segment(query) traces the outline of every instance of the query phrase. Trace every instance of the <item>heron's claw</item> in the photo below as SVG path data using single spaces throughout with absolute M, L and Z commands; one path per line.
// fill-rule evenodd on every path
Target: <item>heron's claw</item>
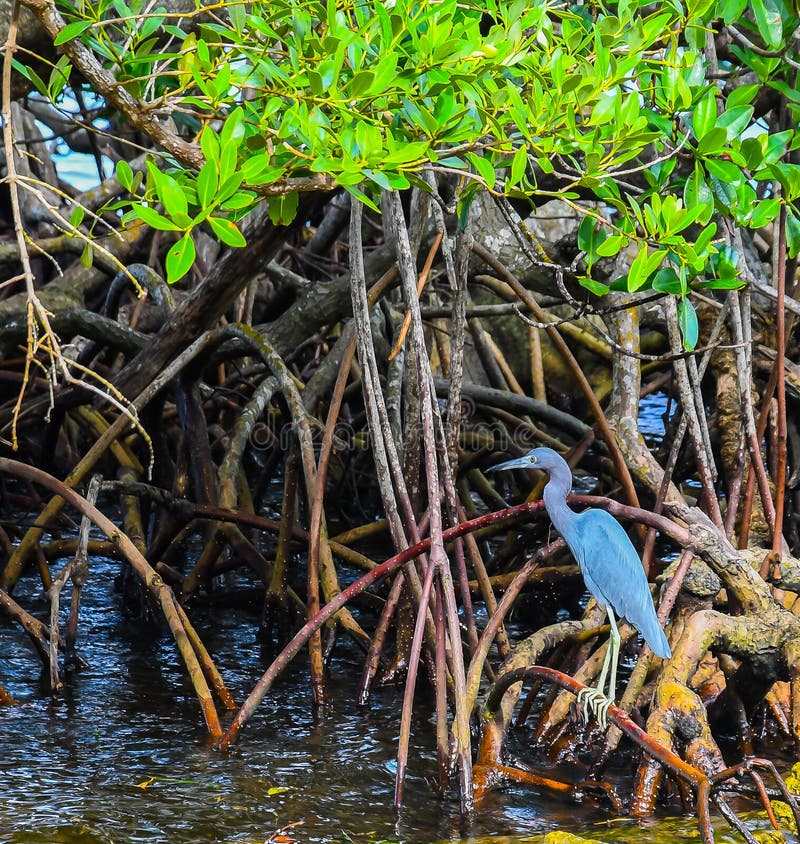
M 590 714 L 594 716 L 601 730 L 605 730 L 607 726 L 607 712 L 613 701 L 604 694 L 601 690 L 596 688 L 586 687 L 579 692 L 577 698 L 578 704 L 584 723 L 588 723 Z
M 598 689 L 590 687 L 586 687 L 577 694 L 577 702 L 582 719 L 586 724 L 590 719 L 590 715 L 594 714 L 595 702 L 598 698 L 605 698 L 604 694 Z
M 598 724 L 601 730 L 605 731 L 607 727 L 607 715 L 609 707 L 612 705 L 613 701 L 609 698 L 601 694 L 600 698 L 592 702 L 592 709 Z

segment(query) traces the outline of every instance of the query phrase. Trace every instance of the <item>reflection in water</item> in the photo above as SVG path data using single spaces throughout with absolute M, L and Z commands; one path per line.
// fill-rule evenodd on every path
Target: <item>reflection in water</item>
M 655 392 L 642 399 L 639 405 L 639 412 L 638 427 L 648 445 L 652 447 L 660 445 L 664 437 L 667 411 L 670 411 L 670 418 L 674 415 L 676 406 L 674 401 L 670 403 L 669 396 L 663 392 Z

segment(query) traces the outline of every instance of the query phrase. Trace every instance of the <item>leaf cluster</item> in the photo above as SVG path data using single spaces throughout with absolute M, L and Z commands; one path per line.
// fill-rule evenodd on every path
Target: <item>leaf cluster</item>
M 586 4 L 412 0 L 366 3 L 355 0 L 287 0 L 219 3 L 190 14 L 175 15 L 142 0 L 62 3 L 66 25 L 55 40 L 61 45 L 78 38 L 143 108 L 166 114 L 201 147 L 205 163 L 198 171 L 175 159 L 150 164 L 142 191 L 121 163 L 119 174 L 133 194 L 127 216 L 177 236 L 166 263 L 170 282 L 186 274 L 195 257 L 191 231 L 204 224 L 229 247 L 244 243 L 236 222 L 265 197 L 275 223 L 290 222 L 298 205 L 294 182 L 321 173 L 373 208 L 378 191 L 426 185 L 423 170 L 456 175 L 462 209 L 480 187 L 536 204 L 558 196 L 586 213 L 585 199 L 598 203 L 580 226 L 579 241 L 587 269 L 582 283 L 597 294 L 609 289 L 591 276 L 595 262 L 630 249 L 633 256 L 627 275 L 610 286 L 633 291 L 653 289 L 680 296 L 685 310 L 692 287 L 736 287 L 738 255 L 722 254 L 716 226 L 721 218 L 752 229 L 770 224 L 786 207 L 789 254 L 800 252 L 800 168 L 789 159 L 800 144 L 795 128 L 800 100 L 793 83 L 796 64 L 791 36 L 800 21 L 787 0 L 699 0 L 652 5 L 636 0 Z M 739 36 L 713 79 L 703 50 L 708 32 L 728 26 Z M 57 100 L 70 73 L 63 58 L 47 83 L 24 69 L 41 93 Z M 785 100 L 791 119 L 779 127 L 759 103 L 765 91 Z M 755 84 L 737 85 L 738 74 L 756 76 Z

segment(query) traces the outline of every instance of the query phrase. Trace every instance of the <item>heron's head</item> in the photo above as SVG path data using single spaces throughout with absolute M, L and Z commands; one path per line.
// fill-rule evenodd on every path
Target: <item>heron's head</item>
M 561 466 L 566 465 L 564 459 L 552 449 L 547 447 L 540 447 L 532 450 L 523 456 L 496 465 L 486 470 L 492 472 L 496 471 L 522 468 L 527 469 L 539 469 L 549 473 Z

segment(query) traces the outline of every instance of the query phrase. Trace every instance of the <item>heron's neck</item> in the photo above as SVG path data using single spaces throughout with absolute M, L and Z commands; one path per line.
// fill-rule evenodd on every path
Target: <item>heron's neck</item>
M 571 474 L 565 465 L 566 472 L 554 472 L 545 486 L 543 493 L 543 497 L 546 509 L 555 527 L 568 543 L 571 536 L 571 529 L 574 524 L 574 513 L 566 503 L 566 498 L 571 489 Z

